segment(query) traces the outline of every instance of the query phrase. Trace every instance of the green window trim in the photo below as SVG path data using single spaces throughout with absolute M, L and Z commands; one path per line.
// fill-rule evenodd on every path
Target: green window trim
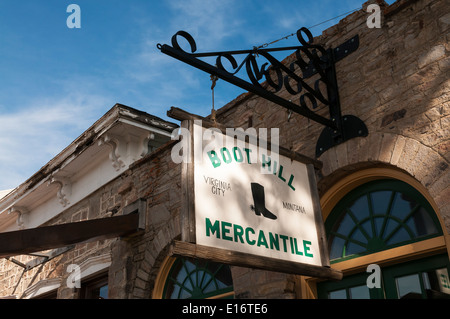
M 443 234 L 438 218 L 431 205 L 422 194 L 410 185 L 400 180 L 388 179 L 382 179 L 369 182 L 358 187 L 351 191 L 340 200 L 330 213 L 325 223 L 325 228 L 327 233 L 331 264 L 359 257 L 441 236 Z M 450 264 L 447 254 L 431 256 L 424 254 L 402 263 L 381 267 L 379 281 L 381 288 L 369 287 L 367 282 L 370 273 L 363 271 L 355 274 L 347 275 L 339 282 L 328 281 L 317 283 L 318 298 L 343 299 L 386 299 L 409 298 L 450 298 Z
M 358 274 L 346 276 L 344 280 L 338 282 L 334 281 L 321 282 L 318 286 L 318 298 L 321 299 L 384 299 L 384 291 L 381 289 L 369 289 L 367 286 L 367 273 L 361 273 L 363 274 Z M 352 294 L 352 289 L 359 288 L 359 287 L 366 288 L 366 293 L 364 297 L 359 296 L 355 298 Z
M 444 255 L 438 255 L 432 257 L 426 258 L 416 261 L 388 267 L 382 271 L 384 288 L 386 291 L 386 298 L 393 299 L 404 297 L 399 295 L 398 287 L 396 287 L 396 280 L 402 277 L 413 275 L 417 275 L 420 283 L 420 292 L 421 298 L 426 299 L 427 297 L 426 290 L 430 288 L 425 282 L 425 274 L 438 269 L 446 269 L 447 275 L 450 274 L 450 265 L 448 256 Z
M 415 298 L 419 298 L 426 299 L 431 297 L 427 294 L 433 290 L 438 290 L 436 283 L 430 287 L 429 284 L 428 275 L 439 269 L 445 269 L 447 273 L 447 283 L 449 283 L 448 278 L 448 274 L 450 274 L 450 265 L 448 255 L 444 254 L 407 262 L 387 267 L 381 267 L 381 288 L 371 288 L 367 287 L 367 279 L 370 274 L 365 272 L 347 276 L 340 282 L 331 281 L 323 282 L 318 284 L 318 297 L 322 299 L 392 299 L 406 298 L 409 296 L 399 294 L 399 285 L 397 281 L 400 278 L 404 278 L 410 276 L 416 276 L 419 283 L 418 290 Z M 359 288 L 358 295 L 352 295 L 352 289 Z M 445 295 L 446 298 L 450 298 L 450 295 Z
M 428 201 L 415 189 L 402 181 L 385 179 L 367 183 L 348 193 L 334 208 L 326 221 L 325 225 L 328 237 L 331 263 L 334 263 L 423 240 L 443 235 L 438 219 Z

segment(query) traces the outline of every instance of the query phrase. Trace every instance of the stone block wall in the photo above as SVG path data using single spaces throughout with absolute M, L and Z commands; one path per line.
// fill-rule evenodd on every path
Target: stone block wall
M 320 157 L 324 167 L 318 172 L 319 190 L 322 195 L 339 177 L 363 167 L 389 166 L 407 173 L 422 183 L 432 197 L 449 232 L 450 228 L 450 81 L 448 75 L 450 71 L 450 16 L 447 0 L 401 0 L 391 6 L 382 5 L 382 28 L 372 30 L 366 26 L 367 13 L 365 8 L 371 1 L 364 5 L 364 9 L 351 14 L 334 26 L 326 30 L 315 41 L 327 47 L 335 47 L 355 35 L 359 35 L 360 44 L 359 49 L 336 64 L 342 113 L 358 116 L 368 125 L 369 137 L 350 140 L 323 153 Z M 146 200 L 146 231 L 134 237 L 111 239 L 76 245 L 74 249 L 38 267 L 26 271 L 10 261 L 0 260 L 0 296 L 22 296 L 27 288 L 44 279 L 61 278 L 61 286 L 58 290 L 58 298 L 76 298 L 80 290 L 67 287 L 67 266 L 72 263 L 80 263 L 92 256 L 111 254 L 111 264 L 108 271 L 110 298 L 150 298 L 158 273 L 172 241 L 180 236 L 181 167 L 171 160 L 170 153 L 173 141 L 132 165 L 126 172 L 53 220 L 49 224 L 72 222 L 121 214 L 123 208 L 139 199 Z M 230 127 L 280 128 L 280 145 L 311 157 L 315 157 L 315 144 L 323 127 L 297 114 L 290 115 L 283 108 L 247 92 L 217 111 L 217 121 Z M 299 296 L 298 276 L 239 267 L 231 267 L 236 298 L 294 298 Z M 36 257 L 28 256 L 16 256 L 20 262 L 25 263 Z M 293 57 L 286 57 L 286 63 L 292 62 Z M 287 98 L 285 90 L 279 93 Z M 323 108 L 319 113 L 327 114 Z
M 172 144 L 168 144 L 135 164 L 120 177 L 101 188 L 87 198 L 65 211 L 59 216 L 47 224 L 51 225 L 108 217 L 122 214 L 123 208 L 139 199 L 144 199 L 146 203 L 146 223 L 144 232 L 133 237 L 108 239 L 79 244 L 67 252 L 35 268 L 24 271 L 22 267 L 7 260 L 1 260 L 0 265 L 0 297 L 10 296 L 14 295 L 18 298 L 24 297 L 25 290 L 43 279 L 61 278 L 60 287 L 58 291 L 58 298 L 66 299 L 79 298 L 81 289 L 67 287 L 67 280 L 71 273 L 67 271 L 70 264 L 80 265 L 86 260 L 95 256 L 111 254 L 111 263 L 108 272 L 109 298 L 150 298 L 152 285 L 159 269 L 158 267 L 166 255 L 168 244 L 175 238 L 179 238 L 180 232 L 179 208 L 180 204 L 180 165 L 172 162 L 170 154 Z M 37 257 L 31 256 L 14 256 L 13 258 L 25 264 Z
M 364 138 L 355 138 L 330 149 L 318 158 L 323 162 L 323 169 L 318 173 L 319 191 L 322 195 L 340 177 L 365 167 L 391 167 L 411 175 L 425 187 L 435 202 L 448 233 L 450 233 L 450 91 L 450 15 L 447 2 L 440 0 L 397 1 L 393 6 L 384 5 L 382 1 L 370 1 L 364 4 L 362 10 L 353 13 L 334 26 L 324 31 L 315 41 L 326 48 L 335 47 L 358 33 L 360 44 L 358 49 L 337 63 L 336 68 L 342 114 L 355 115 L 364 121 L 368 128 L 369 136 Z M 250 93 L 246 93 L 238 97 L 216 112 L 217 120 L 224 125 L 237 127 L 280 128 L 280 145 L 311 157 L 315 158 L 315 144 L 323 127 L 295 113 L 291 115 L 281 107 Z M 268 278 L 264 283 L 252 287 L 240 286 L 236 291 L 238 296 L 258 298 L 270 292 L 260 293 L 267 286 L 278 298 L 294 297 L 300 287 L 293 276 L 280 274 L 278 280 L 271 282 Z M 382 10 L 382 28 L 367 28 L 366 20 L 369 14 L 365 10 L 369 3 L 380 3 Z M 255 282 L 255 271 L 249 270 L 234 271 L 242 282 Z M 289 95 L 284 88 L 279 94 L 285 98 Z M 294 56 L 285 58 L 287 65 L 293 61 Z M 328 116 L 325 109 L 317 111 L 320 115 Z
M 372 1 L 365 3 L 362 10 L 352 13 L 334 26 L 324 31 L 315 41 L 326 48 L 335 47 L 358 34 L 360 43 L 359 48 L 336 64 L 337 77 L 342 113 L 354 115 L 363 120 L 368 128 L 369 136 L 364 138 L 354 138 L 327 151 L 319 157 L 324 166 L 319 175 L 320 193 L 325 192 L 332 183 L 332 176 L 341 172 L 354 170 L 363 166 L 386 165 L 402 170 L 420 181 L 434 199 L 447 226 L 447 232 L 450 228 L 450 208 L 448 200 L 450 196 L 450 155 L 449 151 L 450 135 L 450 60 L 449 56 L 450 18 L 446 1 L 438 0 L 397 1 L 395 5 L 387 6 L 380 1 L 382 10 L 382 28 L 368 28 L 366 22 L 368 15 L 365 9 Z M 280 145 L 311 157 L 315 157 L 315 144 L 323 127 L 295 113 L 288 118 L 288 110 L 247 92 L 217 111 L 217 120 L 226 125 L 246 128 L 250 124 L 255 127 L 280 128 Z M 291 63 L 295 57 L 289 56 L 284 62 Z M 288 97 L 284 87 L 279 94 Z M 317 111 L 327 117 L 326 109 Z

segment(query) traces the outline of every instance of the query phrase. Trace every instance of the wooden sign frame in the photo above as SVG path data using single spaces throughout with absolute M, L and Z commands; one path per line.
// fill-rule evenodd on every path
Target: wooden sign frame
M 326 237 L 315 176 L 315 170 L 321 168 L 322 163 L 298 153 L 279 147 L 279 154 L 290 158 L 306 165 L 312 199 L 317 236 L 319 244 L 321 266 L 290 261 L 231 250 L 196 244 L 195 195 L 194 180 L 194 134 L 190 134 L 188 161 L 182 162 L 181 179 L 181 188 L 182 192 L 180 216 L 181 226 L 181 241 L 176 241 L 171 245 L 170 255 L 204 259 L 226 264 L 267 270 L 334 280 L 342 279 L 342 272 L 330 267 L 329 255 L 327 245 Z M 168 113 L 171 117 L 182 120 L 181 127 L 194 133 L 194 120 L 201 120 L 203 128 L 219 128 L 224 136 L 227 132 L 224 126 L 173 107 Z

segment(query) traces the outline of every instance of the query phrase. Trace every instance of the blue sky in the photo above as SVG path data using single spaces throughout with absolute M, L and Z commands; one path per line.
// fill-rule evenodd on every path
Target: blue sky
M 269 1 L 265 0 L 178 0 L 160 1 L 138 0 L 123 1 L 99 0 L 0 0 L 0 190 L 13 188 L 21 184 L 81 134 L 116 103 L 121 103 L 166 119 L 166 112 L 173 105 L 197 114 L 208 115 L 211 108 L 211 96 L 209 75 L 163 54 L 156 47 L 157 43 L 170 43 L 171 36 L 180 29 L 189 32 L 197 42 L 198 52 L 245 49 L 278 39 L 294 32 L 302 26 L 309 27 L 362 6 L 362 0 Z M 244 91 L 220 80 L 215 89 L 215 103 L 217 108 L 232 100 Z M 81 12 L 81 29 L 71 29 L 66 26 L 67 8 L 72 3 L 79 5 Z M 317 36 L 326 28 L 337 23 L 342 17 L 310 29 Z M 299 44 L 294 36 L 278 44 L 283 46 Z

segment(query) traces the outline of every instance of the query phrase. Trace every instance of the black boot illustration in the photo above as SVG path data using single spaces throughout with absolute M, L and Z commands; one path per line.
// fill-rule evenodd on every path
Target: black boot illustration
M 254 211 L 256 215 L 260 216 L 261 214 L 265 217 L 273 220 L 277 219 L 277 216 L 270 212 L 265 206 L 265 200 L 264 187 L 261 185 L 257 183 L 251 183 L 252 194 L 254 202 L 254 203 L 255 204 L 250 206 L 253 211 Z

